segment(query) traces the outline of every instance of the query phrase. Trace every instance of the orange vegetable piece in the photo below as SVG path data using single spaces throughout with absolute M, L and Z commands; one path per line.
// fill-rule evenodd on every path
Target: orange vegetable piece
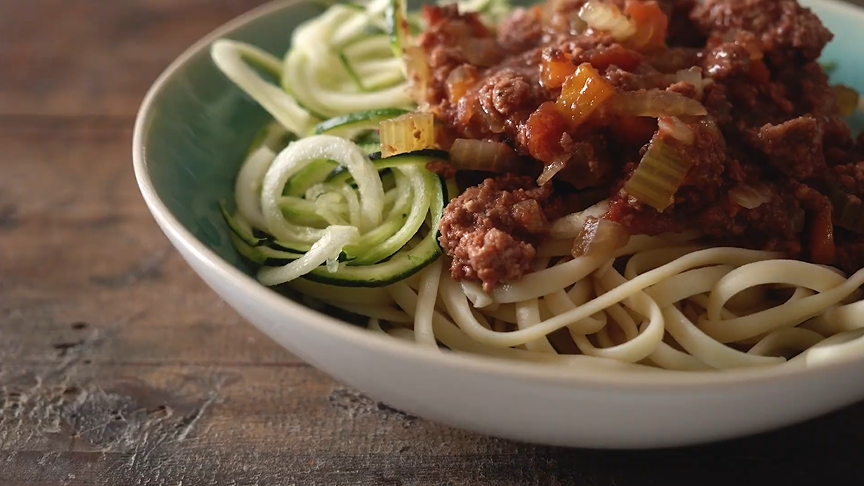
M 563 86 L 561 95 L 556 102 L 557 111 L 568 120 L 571 128 L 576 128 L 583 124 L 601 106 L 611 99 L 616 93 L 616 88 L 603 78 L 597 70 L 588 63 L 584 63 L 577 68 L 575 73 L 567 78 Z
M 628 43 L 638 50 L 647 51 L 665 48 L 669 23 L 669 19 L 655 1 L 627 0 L 625 8 L 625 12 L 636 25 L 636 34 L 628 39 Z
M 554 52 L 544 54 L 543 60 L 541 64 L 541 80 L 545 88 L 550 89 L 554 89 L 561 88 L 568 77 L 573 75 L 576 71 L 576 67 L 571 61 L 571 57 L 559 50 L 552 51 Z

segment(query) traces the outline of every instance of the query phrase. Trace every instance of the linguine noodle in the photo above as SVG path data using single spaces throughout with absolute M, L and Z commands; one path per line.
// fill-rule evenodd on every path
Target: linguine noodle
M 782 258 L 778 254 L 733 248 L 695 249 L 691 247 L 674 247 L 622 254 L 617 257 L 564 259 L 516 283 L 501 287 L 484 299 L 474 295 L 485 306 L 474 306 L 463 286 L 453 280 L 440 262 L 424 270 L 418 278 L 380 290 L 357 289 L 315 295 L 322 302 L 369 317 L 371 330 L 398 338 L 415 340 L 425 346 L 435 346 L 436 341 L 455 351 L 544 362 L 573 363 L 572 356 L 559 353 L 550 336 L 563 329 L 583 356 L 682 371 L 715 370 L 777 365 L 831 338 L 842 341 L 856 336 L 864 326 L 864 303 L 848 301 L 864 283 L 864 271 L 847 278 L 825 267 Z M 413 320 L 387 321 L 385 309 L 393 313 L 400 309 Z M 748 292 L 755 295 L 778 294 L 776 298 L 746 299 Z M 658 237 L 647 247 L 670 244 Z M 698 312 L 696 320 L 687 316 L 683 308 Z M 376 305 L 356 304 L 373 296 Z M 746 306 L 726 307 L 737 298 Z M 500 321 L 504 326 L 489 326 Z

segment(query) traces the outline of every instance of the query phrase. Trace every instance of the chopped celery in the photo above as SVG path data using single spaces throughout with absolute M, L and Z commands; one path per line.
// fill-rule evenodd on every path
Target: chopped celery
M 434 116 L 429 113 L 421 113 L 417 112 L 404 115 L 394 119 L 382 121 L 380 125 L 381 151 L 384 158 L 397 154 L 414 152 L 435 147 L 435 137 Z
M 661 137 L 655 137 L 639 166 L 624 186 L 625 191 L 642 203 L 653 207 L 661 212 L 673 204 L 675 194 L 683 183 L 688 172 L 693 164 L 693 160 L 684 156 L 674 147 Z

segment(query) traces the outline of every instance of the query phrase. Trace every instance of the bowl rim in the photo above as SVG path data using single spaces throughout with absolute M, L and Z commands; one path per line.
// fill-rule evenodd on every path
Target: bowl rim
M 449 368 L 496 376 L 502 380 L 519 378 L 552 385 L 597 387 L 607 389 L 639 390 L 664 388 L 679 391 L 693 392 L 710 388 L 760 384 L 809 378 L 816 379 L 824 373 L 847 372 L 864 364 L 864 356 L 843 358 L 831 363 L 811 367 L 795 366 L 776 366 L 720 371 L 690 372 L 661 371 L 655 372 L 634 372 L 532 363 L 477 355 L 445 353 L 378 335 L 318 312 L 272 291 L 224 260 L 186 229 L 161 200 L 149 175 L 146 149 L 149 123 L 155 115 L 154 107 L 165 89 L 191 58 L 208 48 L 213 42 L 254 21 L 271 14 L 304 3 L 309 0 L 274 0 L 248 11 L 220 26 L 196 42 L 175 59 L 157 78 L 145 96 L 135 120 L 132 149 L 134 172 L 139 189 L 150 211 L 162 230 L 190 256 L 209 268 L 220 279 L 228 281 L 245 294 L 293 319 L 289 325 L 303 326 L 334 338 L 354 341 L 355 345 L 368 351 L 390 355 L 395 359 L 414 360 L 431 367 Z M 864 9 L 836 0 L 804 0 L 806 6 L 818 5 L 844 15 L 854 15 L 864 19 Z

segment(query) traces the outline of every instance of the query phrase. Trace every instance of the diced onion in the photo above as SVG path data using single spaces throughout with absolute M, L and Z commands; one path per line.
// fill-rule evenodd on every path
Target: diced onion
M 636 25 L 615 5 L 598 0 L 590 0 L 583 5 L 579 12 L 579 16 L 591 29 L 609 32 L 618 42 L 622 42 L 633 36 L 636 32 Z
M 380 132 L 382 156 L 387 157 L 403 153 L 407 153 L 431 148 L 435 146 L 434 116 L 429 113 L 416 112 L 407 114 L 391 120 L 382 121 L 380 125 Z
M 593 217 L 588 217 L 582 230 L 576 238 L 573 245 L 572 254 L 573 258 L 588 257 L 610 254 L 626 246 L 629 242 L 631 235 L 625 227 L 617 223 L 605 219 Z
M 566 161 L 562 160 L 558 160 L 546 165 L 542 173 L 538 178 L 537 183 L 540 187 L 544 185 L 553 179 L 555 175 L 562 171 L 567 165 Z
M 692 128 L 690 127 L 678 118 L 673 116 L 661 116 L 658 121 L 659 131 L 668 134 L 673 138 L 689 146 L 693 144 L 695 139 L 695 134 Z
M 553 29 L 558 32 L 566 32 L 573 36 L 582 34 L 588 29 L 588 24 L 568 10 L 565 4 L 562 8 L 561 4 L 567 3 L 559 1 L 551 3 L 547 2 L 542 3 L 542 8 L 539 20 Z M 559 4 L 557 7 L 555 3 Z
M 703 116 L 707 114 L 707 109 L 699 102 L 678 93 L 657 89 L 628 92 L 623 92 L 616 95 L 611 105 L 613 113 L 620 116 L 634 116 L 658 118 L 662 116 Z
M 516 154 L 508 145 L 503 143 L 470 139 L 456 139 L 449 152 L 451 162 L 457 170 L 472 170 L 499 173 L 515 172 Z
M 765 204 L 771 202 L 772 197 L 772 193 L 769 187 L 763 184 L 749 185 L 743 184 L 734 188 L 729 191 L 729 197 L 730 201 L 746 209 L 751 210 L 758 208 Z
M 702 75 L 702 69 L 698 67 L 692 67 L 692 68 L 680 70 L 676 73 L 676 81 L 688 83 L 696 88 L 697 99 L 701 99 L 704 93 L 704 79 Z

